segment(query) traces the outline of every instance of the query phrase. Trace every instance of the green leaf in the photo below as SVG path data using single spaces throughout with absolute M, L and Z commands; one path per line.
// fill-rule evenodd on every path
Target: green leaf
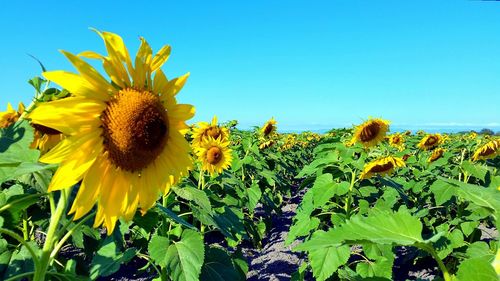
M 457 187 L 446 182 L 440 180 L 436 180 L 430 187 L 431 192 L 434 193 L 434 197 L 436 202 L 436 205 L 441 205 L 452 198 L 456 194 L 457 190 Z
M 485 257 L 480 258 L 474 258 L 468 259 L 464 261 L 459 265 L 458 270 L 456 276 L 459 281 L 498 281 L 498 276 L 495 270 L 491 264 L 491 260 Z
M 342 246 L 338 246 L 326 247 L 319 249 L 314 250 L 309 252 L 309 257 L 314 277 L 320 281 L 325 280 L 331 276 L 340 266 L 345 264 L 348 260 L 350 256 L 350 248 L 347 244 Z
M 208 197 L 204 191 L 197 189 L 193 187 L 188 187 L 178 188 L 174 187 L 176 188 L 172 188 L 176 195 L 186 200 L 195 202 L 197 205 L 208 211 L 211 211 L 212 209 L 209 198 Z
M 170 240 L 166 237 L 155 235 L 151 238 L 151 239 L 148 245 L 148 249 L 149 255 L 156 263 L 162 267 L 166 267 L 168 245 L 169 247 L 170 243 Z
M 262 195 L 261 189 L 257 183 L 253 183 L 250 187 L 246 189 L 247 194 L 248 198 L 248 207 L 251 213 L 254 210 Z
M 110 275 L 118 271 L 121 264 L 130 261 L 136 254 L 136 248 L 128 248 L 125 252 L 121 253 L 117 250 L 117 246 L 115 241 L 111 238 L 107 238 L 104 242 L 104 245 L 98 250 L 96 255 L 92 258 L 92 265 L 90 269 L 90 277 L 94 280 L 101 276 L 105 277 Z
M 475 164 L 469 161 L 464 161 L 462 164 L 462 168 L 470 175 L 474 176 L 474 177 L 483 181 L 484 183 L 486 174 L 488 171 L 489 170 L 485 167 L 478 164 Z
M 161 204 L 157 203 L 156 208 L 161 212 L 158 212 L 167 218 L 172 220 L 191 229 L 196 230 L 196 229 L 194 226 L 187 222 L 185 220 L 178 216 L 173 212 L 169 209 L 162 206 Z
M 317 177 L 312 188 L 311 189 L 313 193 L 313 203 L 314 208 L 322 207 L 326 204 L 335 193 L 335 184 L 333 181 L 332 175 L 328 173 L 329 174 L 323 174 Z
M 245 280 L 245 276 L 240 276 L 232 261 L 230 257 L 226 251 L 220 248 L 215 247 L 211 247 L 205 246 L 205 261 L 203 265 L 201 273 L 200 280 L 209 281 Z
M 19 250 L 15 250 L 12 254 L 8 263 L 8 267 L 2 279 L 6 279 L 22 273 L 34 271 L 34 263 L 31 255 L 28 249 L 23 245 Z M 39 249 L 34 241 L 30 241 L 26 243 L 28 243 L 35 249 Z M 6 259 L 8 255 L 1 255 L 2 259 Z
M 480 241 L 470 244 L 466 251 L 466 255 L 470 258 L 478 258 L 485 257 L 489 259 L 493 259 L 495 256 L 493 252 L 492 253 L 489 246 L 486 242 Z
M 204 247 L 202 235 L 195 231 L 187 229 L 183 233 L 180 241 L 172 243 L 168 248 L 166 256 L 166 266 L 171 274 L 170 276 L 173 281 L 194 281 L 199 280 L 199 278 L 204 260 Z

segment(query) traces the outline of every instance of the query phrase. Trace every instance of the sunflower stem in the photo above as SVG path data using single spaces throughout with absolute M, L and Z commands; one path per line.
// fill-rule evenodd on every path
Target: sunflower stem
M 435 259 L 438 264 L 438 266 L 442 272 L 443 274 L 443 279 L 446 281 L 452 281 L 453 279 L 446 266 L 443 262 L 434 248 L 430 245 L 423 243 L 417 243 L 416 246 L 417 247 L 427 252 Z
M 54 212 L 51 215 L 50 222 L 45 241 L 40 258 L 39 262 L 40 262 L 38 270 L 36 270 L 32 281 L 44 281 L 46 276 L 49 265 L 51 262 L 51 254 L 55 245 L 57 241 L 57 230 L 61 219 L 64 215 L 66 209 L 71 188 L 67 189 L 62 189 L 60 193 L 60 197 Z M 51 195 L 48 196 L 51 197 Z
M 344 208 L 346 213 L 346 218 L 349 218 L 350 216 L 350 210 L 352 198 L 352 192 L 355 182 L 356 176 L 356 172 L 353 170 L 351 173 L 351 181 L 346 199 Z

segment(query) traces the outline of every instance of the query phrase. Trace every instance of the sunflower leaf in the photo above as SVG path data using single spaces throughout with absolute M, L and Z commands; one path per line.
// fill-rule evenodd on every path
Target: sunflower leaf
M 196 230 L 196 227 L 195 227 L 180 217 L 175 214 L 174 212 L 167 208 L 159 204 L 156 205 L 157 209 L 161 212 L 158 212 L 163 215 L 167 218 L 172 220 L 191 229 Z
M 166 266 L 170 273 L 170 278 L 174 281 L 194 281 L 199 280 L 199 278 L 204 260 L 205 251 L 204 250 L 203 238 L 200 233 L 188 229 L 183 232 L 180 241 L 172 243 L 168 248 L 166 255 Z

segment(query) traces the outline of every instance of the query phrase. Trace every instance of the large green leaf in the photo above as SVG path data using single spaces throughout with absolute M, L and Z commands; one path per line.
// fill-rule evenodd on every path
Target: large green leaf
M 431 192 L 435 194 L 434 195 L 435 201 L 437 205 L 441 205 L 450 199 L 457 194 L 457 187 L 446 182 L 441 180 L 436 180 L 430 187 Z
M 98 250 L 96 255 L 92 258 L 92 265 L 90 271 L 90 278 L 94 280 L 101 276 L 105 277 L 110 275 L 114 273 L 119 270 L 121 264 L 125 263 L 131 260 L 136 254 L 136 248 L 129 248 L 122 253 L 118 251 L 116 243 L 112 238 L 108 238 L 104 241 L 104 245 Z
M 180 241 L 172 243 L 168 248 L 166 255 L 166 266 L 170 272 L 170 276 L 173 281 L 194 281 L 199 280 L 199 278 L 204 260 L 204 247 L 202 235 L 198 232 L 192 230 L 186 229 L 183 233 Z
M 166 237 L 155 235 L 151 238 L 151 239 L 148 245 L 148 249 L 149 255 L 155 262 L 157 264 L 161 266 L 161 267 L 165 267 L 166 266 L 167 256 L 167 251 L 170 244 L 170 240 Z
M 247 194 L 248 198 L 248 207 L 251 213 L 254 210 L 262 195 L 262 193 L 258 183 L 254 182 L 250 187 L 246 189 Z
M 464 261 L 459 265 L 458 270 L 456 276 L 459 281 L 499 281 L 498 276 L 495 270 L 491 264 L 491 259 L 484 257 L 477 258 L 468 259 Z
M 314 250 L 309 252 L 309 257 L 314 277 L 320 281 L 325 280 L 331 276 L 340 266 L 345 264 L 348 260 L 350 256 L 350 246 L 347 245 L 326 247 Z
M 196 229 L 194 226 L 187 222 L 183 219 L 175 214 L 174 212 L 167 208 L 159 204 L 156 205 L 157 209 L 160 211 L 159 213 L 169 219 L 180 224 L 192 229 Z
M 230 257 L 226 251 L 220 248 L 207 246 L 205 249 L 205 261 L 201 273 L 200 280 L 208 281 L 245 280 L 245 276 L 240 276 L 232 261 Z

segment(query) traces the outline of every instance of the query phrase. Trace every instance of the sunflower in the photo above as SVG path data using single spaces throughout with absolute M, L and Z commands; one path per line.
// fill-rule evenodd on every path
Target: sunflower
M 402 167 L 406 166 L 402 158 L 389 156 L 388 157 L 384 157 L 373 161 L 365 165 L 363 171 L 360 176 L 361 179 L 366 179 L 371 177 L 376 174 L 380 175 L 384 175 L 392 173 L 396 167 Z
M 275 133 L 277 129 L 276 125 L 277 123 L 273 116 L 271 119 L 267 121 L 263 127 L 262 127 L 260 132 L 263 137 L 268 137 Z
M 204 122 L 199 122 L 197 127 L 193 128 L 193 138 L 192 142 L 194 147 L 198 147 L 201 142 L 209 137 L 216 139 L 220 138 L 224 141 L 229 138 L 229 130 L 224 127 L 218 126 L 217 122 L 217 118 L 215 115 L 210 123 Z
M 215 139 L 210 136 L 202 141 L 197 149 L 196 153 L 200 162 L 202 163 L 202 169 L 209 172 L 212 176 L 217 173 L 222 173 L 223 170 L 229 168 L 232 160 L 232 151 L 229 147 L 229 140 L 223 140 L 220 138 Z
M 435 147 L 436 147 L 444 141 L 443 137 L 439 134 L 429 134 L 424 137 L 421 140 L 418 144 L 417 147 L 423 150 L 429 150 Z
M 398 148 L 401 152 L 404 148 L 404 137 L 402 134 L 396 133 L 389 136 L 389 144 L 392 146 Z
M 436 148 L 438 149 L 433 150 L 432 154 L 430 156 L 427 161 L 429 163 L 433 162 L 437 160 L 442 157 L 445 150 L 441 148 Z
M 24 104 L 21 101 L 18 105 L 18 110 L 16 111 L 9 102 L 7 105 L 7 110 L 3 112 L 0 112 L 0 128 L 6 128 L 15 123 L 24 112 L 25 108 Z
M 57 145 L 65 136 L 59 131 L 42 125 L 36 124 L 31 124 L 34 129 L 34 139 L 30 147 L 32 149 L 37 149 L 43 154 L 44 154 Z
M 500 139 L 494 139 L 496 140 L 492 140 L 478 148 L 474 153 L 473 156 L 473 161 L 482 160 L 484 160 L 494 158 L 498 155 L 500 155 Z
M 389 122 L 385 120 L 376 118 L 374 119 L 370 119 L 362 124 L 357 126 L 356 126 L 354 134 L 350 142 L 353 144 L 357 142 L 362 144 L 365 148 L 371 147 L 376 145 L 385 138 L 386 134 L 389 129 Z
M 265 149 L 270 147 L 274 145 L 275 143 L 275 141 L 273 140 L 262 140 L 261 144 L 259 145 L 259 149 Z
M 121 37 L 113 33 L 95 31 L 103 38 L 108 55 L 104 56 L 91 51 L 84 52 L 78 56 L 62 51 L 78 71 L 78 74 L 64 71 L 54 71 L 42 73 L 44 77 L 72 93 L 71 97 L 39 104 L 29 115 L 32 123 L 45 126 L 63 133 L 67 137 L 39 159 L 43 163 L 61 163 L 47 190 L 52 191 L 68 188 L 82 181 L 69 213 L 74 213 L 75 220 L 89 212 L 97 202 L 97 210 L 94 227 L 102 225 L 106 226 L 108 234 L 112 233 L 118 218 L 131 219 L 139 207 L 143 213 L 153 206 L 160 193 L 167 193 L 172 185 L 188 172 L 192 164 L 189 154 L 190 148 L 183 135 L 188 126 L 184 123 L 194 115 L 194 107 L 186 104 L 178 104 L 175 97 L 186 82 L 187 74 L 179 78 L 168 80 L 160 68 L 168 58 L 170 53 L 170 46 L 163 46 L 154 57 L 151 48 L 143 37 L 133 65 L 128 51 Z M 81 57 L 101 60 L 105 71 L 109 76 L 111 81 L 107 80 Z

